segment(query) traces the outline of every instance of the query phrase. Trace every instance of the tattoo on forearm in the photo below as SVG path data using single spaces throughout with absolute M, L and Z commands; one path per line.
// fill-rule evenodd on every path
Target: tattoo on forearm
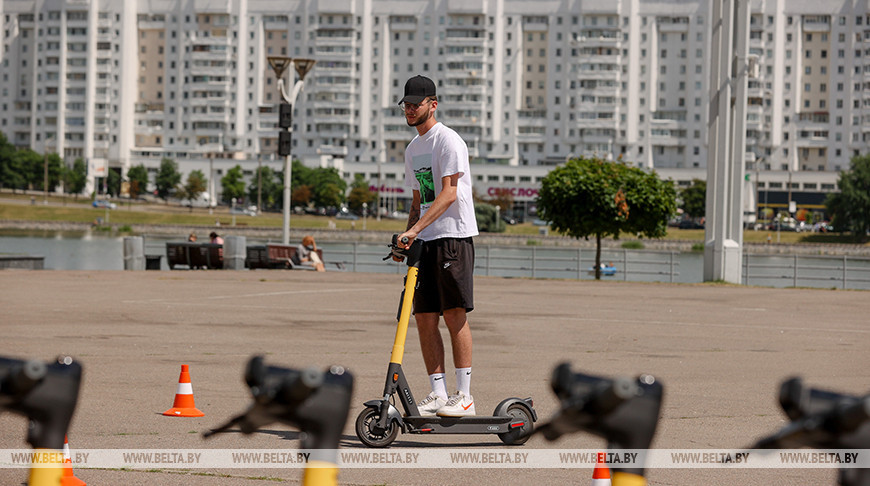
M 410 229 L 413 225 L 417 223 L 420 217 L 420 208 L 411 208 L 409 214 L 408 223 L 406 229 L 406 231 Z

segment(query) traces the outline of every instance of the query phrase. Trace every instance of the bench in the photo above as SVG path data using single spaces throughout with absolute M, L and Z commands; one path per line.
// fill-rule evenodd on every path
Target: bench
M 202 268 L 209 269 L 223 269 L 223 264 L 222 251 L 223 245 L 219 244 L 188 242 L 166 242 L 166 249 L 167 262 L 170 269 L 174 269 L 178 266 L 185 266 L 190 269 Z
M 267 269 L 273 269 L 286 268 L 293 269 L 314 270 L 312 266 L 295 264 L 294 259 L 297 252 L 297 247 L 290 245 L 268 244 L 267 245 L 249 246 L 246 249 L 246 267 L 252 269 L 264 268 Z M 322 249 L 315 250 L 323 261 L 323 253 Z
M 145 254 L 146 263 L 145 270 L 161 270 L 161 262 L 164 255 L 154 254 Z

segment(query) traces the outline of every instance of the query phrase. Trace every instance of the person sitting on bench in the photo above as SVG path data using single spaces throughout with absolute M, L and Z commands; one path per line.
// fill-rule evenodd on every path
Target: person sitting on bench
M 317 272 L 325 272 L 325 267 L 319 256 L 314 238 L 309 235 L 305 235 L 302 240 L 302 244 L 297 247 L 297 255 L 300 265 L 310 266 L 314 267 Z

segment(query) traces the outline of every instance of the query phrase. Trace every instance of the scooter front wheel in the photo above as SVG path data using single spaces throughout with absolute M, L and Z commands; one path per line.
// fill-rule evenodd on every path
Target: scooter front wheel
M 506 415 L 522 421 L 524 425 L 516 428 L 508 432 L 498 434 L 501 441 L 507 445 L 522 445 L 529 439 L 534 428 L 534 425 L 531 413 L 526 406 L 519 403 L 514 403 L 509 406 L 506 411 Z M 498 415 L 498 409 L 495 414 Z
M 399 426 L 392 420 L 388 421 L 386 430 L 381 434 L 376 434 L 372 430 L 380 418 L 380 411 L 373 408 L 366 408 L 357 416 L 355 427 L 356 433 L 361 442 L 367 446 L 372 447 L 380 448 L 389 446 L 393 442 L 397 436 L 399 431 Z

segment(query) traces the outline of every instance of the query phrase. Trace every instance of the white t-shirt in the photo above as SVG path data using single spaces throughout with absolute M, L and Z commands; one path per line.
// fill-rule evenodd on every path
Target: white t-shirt
M 407 147 L 405 153 L 405 186 L 420 192 L 421 211 L 420 218 L 424 215 L 442 189 L 442 177 L 459 174 L 456 199 L 438 219 L 420 232 L 417 238 L 427 241 L 445 237 L 462 238 L 478 235 L 472 196 L 472 187 L 467 146 L 457 133 L 439 122 L 423 135 L 416 136 Z

